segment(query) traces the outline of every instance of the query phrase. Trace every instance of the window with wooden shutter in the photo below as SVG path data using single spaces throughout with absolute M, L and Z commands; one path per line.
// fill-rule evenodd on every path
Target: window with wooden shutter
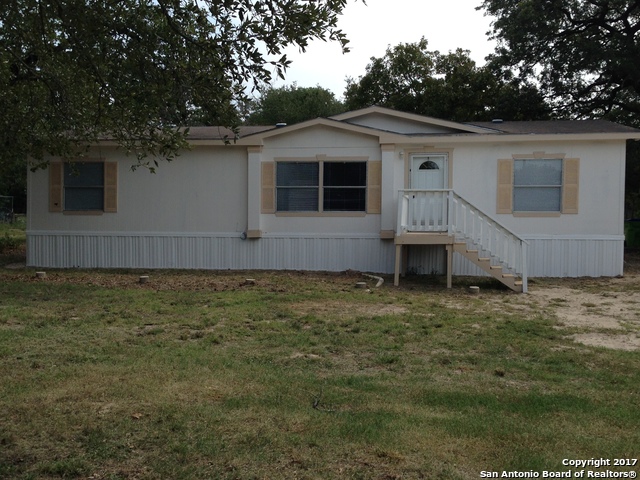
M 562 207 L 562 213 L 567 214 L 578 214 L 578 192 L 579 174 L 579 159 L 575 158 L 571 159 L 565 159 L 563 167 L 563 184 Z
M 328 158 L 322 154 L 314 158 L 276 160 L 275 165 L 275 172 L 271 173 L 270 166 L 268 176 L 275 181 L 274 185 L 263 183 L 263 195 L 274 199 L 274 212 L 292 214 L 348 214 L 367 213 L 369 203 L 373 210 L 380 210 L 380 184 L 378 168 L 374 166 L 372 172 L 366 158 Z M 368 183 L 371 178 L 375 184 L 372 189 L 368 190 Z M 263 208 L 263 213 L 272 213 L 267 211 Z
M 117 162 L 105 162 L 104 167 L 104 212 L 113 213 L 117 212 L 117 196 L 118 168 Z
M 117 211 L 117 191 L 118 175 L 117 162 L 111 162 L 88 160 L 89 161 L 65 162 L 52 162 L 49 167 L 49 211 L 54 212 L 87 213 L 93 214 L 103 212 L 113 213 Z
M 49 212 L 63 212 L 63 164 L 60 162 L 51 162 L 49 166 Z
M 261 213 L 275 213 L 275 162 L 263 162 L 261 165 Z
M 497 200 L 497 208 L 496 213 L 501 214 L 505 214 L 512 213 L 513 209 L 513 159 L 499 159 L 498 164 Z
M 514 159 L 513 174 L 513 212 L 560 212 L 562 208 L 563 159 L 559 158 L 534 158 L 532 159 Z
M 564 214 L 578 214 L 579 159 L 566 159 L 563 154 L 546 154 L 542 152 L 535 152 L 530 155 L 514 155 L 514 158 L 498 160 L 497 205 L 497 213 L 510 213 L 527 215 Z
M 372 161 L 368 162 L 367 183 L 367 213 L 372 214 L 381 214 L 381 205 L 382 161 Z

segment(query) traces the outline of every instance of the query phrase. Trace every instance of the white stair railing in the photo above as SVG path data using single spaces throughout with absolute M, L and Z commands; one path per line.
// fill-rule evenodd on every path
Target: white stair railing
M 400 191 L 399 211 L 398 220 L 398 231 L 423 232 L 448 232 L 447 220 L 448 216 L 448 195 L 451 190 L 426 190 L 409 189 Z
M 398 234 L 410 232 L 444 232 L 468 243 L 473 247 L 494 257 L 499 264 L 522 279 L 523 292 L 527 292 L 527 242 L 452 190 L 419 190 L 411 189 L 399 191 L 398 214 Z

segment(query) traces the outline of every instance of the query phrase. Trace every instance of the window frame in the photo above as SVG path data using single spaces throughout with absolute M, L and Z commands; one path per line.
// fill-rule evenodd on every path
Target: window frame
M 113 161 L 108 161 L 103 158 L 82 158 L 66 161 L 52 161 L 49 165 L 49 211 L 53 213 L 62 213 L 66 215 L 101 215 L 104 213 L 117 213 L 118 167 L 118 163 Z M 102 186 L 96 185 L 67 185 L 65 181 L 66 172 L 70 165 L 90 164 L 101 163 L 103 167 L 102 178 Z M 92 208 L 71 208 L 67 207 L 67 189 L 73 189 L 78 190 L 83 188 L 88 189 L 100 189 L 102 194 L 102 208 L 98 209 Z
M 76 162 L 65 162 L 63 165 L 63 212 L 103 212 L 105 204 L 105 169 L 103 161 L 78 161 Z M 70 181 L 75 179 L 80 180 L 82 176 L 87 173 L 82 171 L 84 167 L 92 167 L 97 165 L 101 166 L 88 174 L 85 183 L 77 183 Z M 91 202 L 100 199 L 100 208 L 92 208 Z M 95 173 L 100 175 L 93 184 L 93 177 Z M 72 203 L 84 204 L 74 207 L 67 206 Z
M 569 158 L 563 153 L 548 153 L 539 151 L 528 154 L 514 154 L 509 158 L 497 159 L 497 192 L 496 214 L 510 214 L 516 217 L 557 217 L 567 214 L 578 214 L 580 173 L 580 158 Z M 514 210 L 514 169 L 515 161 L 528 159 L 543 160 L 562 160 L 560 203 L 560 211 L 537 210 L 519 211 Z
M 374 172 L 371 163 L 367 157 L 331 157 L 319 156 L 315 158 L 274 158 L 274 177 L 273 188 L 275 197 L 273 214 L 284 216 L 363 216 L 369 213 L 371 188 L 371 176 Z M 278 164 L 292 164 L 293 163 L 318 164 L 317 176 L 318 181 L 316 185 L 300 186 L 284 186 L 278 184 Z M 317 210 L 280 210 L 278 204 L 278 191 L 284 189 L 293 189 L 300 188 L 317 189 Z M 363 177 L 364 185 L 327 185 L 325 179 L 325 165 L 330 164 L 348 164 L 362 164 L 364 168 Z M 349 210 L 327 209 L 325 205 L 325 193 L 327 189 L 343 189 L 362 190 L 363 209 L 359 210 Z
M 512 192 L 513 198 L 512 202 L 513 208 L 513 212 L 519 214 L 536 214 L 540 213 L 559 214 L 562 212 L 563 190 L 563 183 L 564 161 L 562 158 L 514 158 L 513 163 L 513 187 Z M 560 177 L 557 183 L 552 184 L 540 183 L 534 184 L 516 183 L 517 169 L 516 167 L 519 162 L 526 164 L 526 162 L 559 162 L 560 166 Z M 520 192 L 531 191 L 551 190 L 557 191 L 558 202 L 557 209 L 546 209 L 536 206 L 538 208 L 526 210 L 518 210 L 515 205 L 522 202 L 522 197 L 519 202 L 516 201 L 516 195 Z

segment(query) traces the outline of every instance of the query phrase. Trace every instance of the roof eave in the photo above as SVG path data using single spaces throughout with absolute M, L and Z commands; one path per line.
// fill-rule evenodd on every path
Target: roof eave
M 609 141 L 640 140 L 640 133 L 598 133 L 544 134 L 502 134 L 464 134 L 420 136 L 405 137 L 402 141 L 406 144 L 423 144 L 426 140 L 429 143 L 440 143 L 444 142 L 455 143 L 483 143 L 496 142 L 505 143 L 528 142 L 582 141 Z
M 459 130 L 464 132 L 482 134 L 496 132 L 496 130 L 466 123 L 460 123 L 422 115 L 404 112 L 377 106 L 372 106 L 363 109 L 347 112 L 330 117 L 329 118 L 352 125 L 348 120 L 375 113 L 393 117 L 412 121 L 427 125 L 432 125 Z

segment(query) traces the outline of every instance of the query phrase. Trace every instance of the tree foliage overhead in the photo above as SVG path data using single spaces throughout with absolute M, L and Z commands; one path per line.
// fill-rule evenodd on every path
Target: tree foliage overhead
M 259 86 L 270 81 L 274 75 L 282 76 L 289 62 L 282 53 L 284 46 L 295 45 L 303 50 L 311 39 L 336 40 L 346 49 L 347 39 L 337 27 L 337 17 L 348 0 L 8 0 L 0 11 L 0 164 L 31 159 L 41 163 L 48 154 L 70 157 L 78 154 L 83 145 L 107 136 L 137 155 L 141 164 L 147 156 L 173 157 L 184 144 L 184 133 L 176 127 L 196 122 L 232 126 L 238 123 L 235 104 L 243 100 L 247 85 Z
M 319 117 L 327 117 L 341 113 L 345 111 L 344 106 L 335 96 L 332 92 L 319 86 L 315 87 L 300 87 L 294 85 L 277 88 L 268 88 L 252 106 L 252 111 L 248 117 L 247 123 L 253 125 L 274 125 L 278 123 L 292 124 Z
M 366 73 L 357 80 L 349 79 L 345 93 L 345 104 L 348 109 L 362 108 L 374 104 L 399 110 L 457 121 L 488 120 L 498 117 L 513 120 L 522 120 L 547 118 L 549 111 L 534 85 L 505 75 L 497 76 L 496 72 L 484 67 L 478 67 L 469 55 L 469 51 L 460 49 L 443 55 L 438 51 L 429 51 L 427 39 L 422 38 L 418 43 L 401 44 L 388 48 L 384 57 L 371 59 L 371 63 L 366 68 Z
M 493 62 L 505 69 L 518 70 L 523 78 L 536 78 L 548 98 L 553 101 L 558 113 L 574 117 L 587 116 L 608 117 L 629 124 L 639 125 L 640 102 L 640 2 L 636 0 L 484 0 L 481 8 L 494 17 L 492 34 L 499 42 Z

